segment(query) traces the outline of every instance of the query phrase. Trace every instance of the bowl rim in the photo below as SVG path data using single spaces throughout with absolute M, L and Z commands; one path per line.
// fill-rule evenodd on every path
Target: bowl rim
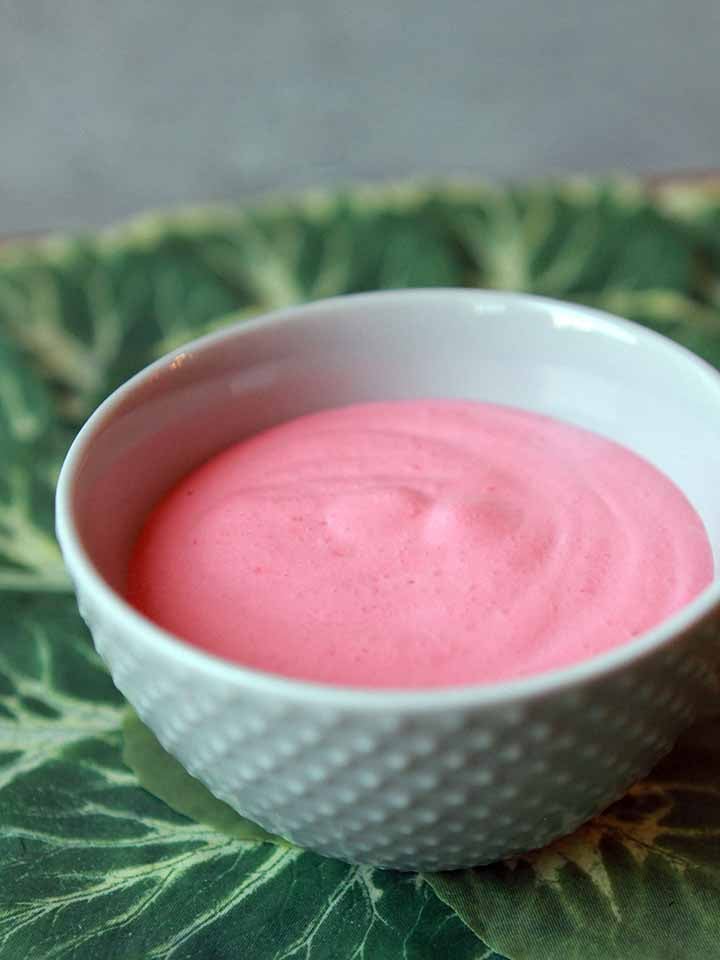
M 228 325 L 181 345 L 143 368 L 110 394 L 88 418 L 75 437 L 65 457 L 56 488 L 56 530 L 63 557 L 76 589 L 90 594 L 116 628 L 134 632 L 151 650 L 238 686 L 269 695 L 331 707 L 362 710 L 431 711 L 455 707 L 478 707 L 528 700 L 596 680 L 617 672 L 664 648 L 708 617 L 720 604 L 720 569 L 715 569 L 713 580 L 694 600 L 650 630 L 613 649 L 565 667 L 497 683 L 430 688 L 364 688 L 296 679 L 248 667 L 219 657 L 158 626 L 133 607 L 106 582 L 83 547 L 75 522 L 72 506 L 75 479 L 96 434 L 117 405 L 180 354 L 205 349 L 217 343 L 261 329 L 287 325 L 308 314 L 331 312 L 348 303 L 386 305 L 444 299 L 466 299 L 485 305 L 541 306 L 555 314 L 564 314 L 564 325 L 578 327 L 577 318 L 582 314 L 584 328 L 603 335 L 666 349 L 695 371 L 717 392 L 720 411 L 720 372 L 687 348 L 637 323 L 592 307 L 537 295 L 472 288 L 432 287 L 347 294 L 277 309 L 248 320 L 243 319 Z

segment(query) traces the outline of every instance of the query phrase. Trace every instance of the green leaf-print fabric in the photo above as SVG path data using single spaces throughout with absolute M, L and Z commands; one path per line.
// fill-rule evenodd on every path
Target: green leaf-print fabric
M 712 957 L 720 938 L 720 762 L 720 718 L 697 724 L 645 780 L 635 785 L 623 799 L 572 834 L 543 849 L 505 863 L 424 877 L 437 894 L 484 940 L 514 960 L 626 960 L 682 960 L 687 957 Z M 260 828 L 230 810 L 166 755 L 157 740 L 130 709 L 125 717 L 125 758 L 145 787 L 174 808 L 231 836 L 253 836 Z M 170 775 L 159 772 L 170 763 Z
M 44 384 L 28 370 L 18 346 L 0 331 L 0 500 L 0 590 L 23 588 L 48 591 L 67 589 L 68 581 L 53 534 L 52 498 L 60 455 L 64 449 L 67 438 L 61 429 L 53 429 L 50 397 Z
M 5 960 L 96 960 L 150 960 L 155 957 L 176 960 L 295 960 L 430 958 L 441 956 L 475 960 L 492 955 L 461 920 L 416 877 L 345 865 L 293 847 L 237 839 L 180 815 L 142 788 L 122 758 L 122 722 L 125 706 L 92 648 L 70 597 L 4 594 L 0 668 L 0 956 Z
M 514 960 L 687 960 L 716 957 L 720 940 L 720 719 L 696 725 L 647 779 L 631 788 L 627 796 L 572 835 L 514 861 L 427 877 L 434 890 L 484 939 Z
M 53 489 L 62 458 L 77 428 L 102 398 L 142 366 L 173 347 L 228 322 L 296 302 L 346 292 L 409 286 L 455 285 L 524 290 L 584 302 L 624 314 L 676 338 L 715 364 L 720 361 L 720 201 L 712 191 L 674 189 L 649 192 L 635 182 L 581 180 L 500 189 L 471 185 L 416 184 L 309 195 L 251 209 L 200 210 L 145 217 L 106 232 L 0 245 L 0 959 L 209 958 L 479 958 L 493 955 L 483 940 L 512 958 L 565 960 L 578 954 L 578 937 L 610 931 L 620 944 L 623 932 L 599 919 L 615 915 L 598 877 L 615 892 L 624 864 L 639 881 L 624 891 L 638 910 L 654 908 L 650 888 L 655 851 L 641 862 L 608 826 L 599 842 L 601 866 L 580 905 L 571 898 L 583 890 L 582 863 L 531 859 L 491 869 L 481 891 L 461 878 L 425 880 L 341 864 L 301 851 L 224 833 L 175 811 L 143 788 L 122 758 L 123 703 L 94 652 L 76 609 L 53 535 Z M 683 919 L 677 921 L 687 960 L 711 960 L 707 937 L 715 936 L 709 875 L 717 853 L 715 799 L 703 781 L 703 793 L 686 786 L 670 789 L 674 844 L 689 843 L 695 829 L 706 864 L 668 871 L 658 891 L 682 905 Z M 665 945 L 674 915 L 654 912 L 645 929 Z M 625 821 L 636 803 L 660 802 L 631 795 Z

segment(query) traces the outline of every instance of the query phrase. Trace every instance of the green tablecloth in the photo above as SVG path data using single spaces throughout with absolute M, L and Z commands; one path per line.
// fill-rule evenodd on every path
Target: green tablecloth
M 178 814 L 144 790 L 121 759 L 123 703 L 89 645 L 53 536 L 52 493 L 60 461 L 78 426 L 104 396 L 141 366 L 182 342 L 228 322 L 296 302 L 350 291 L 430 285 L 478 286 L 529 291 L 600 306 L 665 332 L 720 366 L 720 199 L 712 185 L 649 188 L 627 181 L 577 181 L 493 189 L 470 185 L 413 185 L 312 195 L 251 209 L 200 210 L 145 217 L 107 232 L 5 244 L 0 255 L 0 957 L 141 960 L 146 957 L 203 960 L 233 958 L 480 958 L 494 955 L 475 933 L 513 956 L 539 960 L 602 956 L 603 945 L 583 945 L 583 913 L 565 896 L 541 922 L 526 905 L 495 891 L 494 912 L 481 910 L 471 884 L 452 899 L 452 890 L 415 878 L 348 866 L 293 849 L 233 839 Z M 682 948 L 657 949 L 674 914 L 658 919 L 650 894 L 655 875 L 644 866 L 632 910 L 647 910 L 647 939 L 633 927 L 632 956 L 710 958 L 720 938 L 716 909 L 719 783 L 706 746 L 701 780 L 674 771 L 676 793 L 702 799 L 675 831 L 700 830 L 705 860 L 684 850 L 680 866 L 662 863 L 683 912 Z M 623 843 L 620 832 L 592 848 L 593 862 L 567 856 L 557 870 L 573 869 L 587 886 L 582 909 L 608 910 L 608 958 L 621 958 L 627 919 L 602 890 L 607 845 Z

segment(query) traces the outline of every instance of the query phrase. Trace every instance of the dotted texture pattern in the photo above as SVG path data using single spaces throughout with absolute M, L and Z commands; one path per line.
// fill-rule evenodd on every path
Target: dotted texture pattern
M 99 652 L 109 666 L 116 684 L 166 748 L 216 795 L 265 828 L 323 854 L 348 861 L 404 870 L 444 870 L 485 863 L 532 849 L 570 831 L 616 799 L 662 757 L 703 708 L 717 697 L 717 666 L 720 655 L 720 628 L 717 621 L 706 621 L 673 642 L 614 672 L 537 695 L 436 709 L 389 705 L 386 710 L 351 702 L 342 707 L 304 698 L 289 685 L 286 692 L 260 693 L 241 672 L 206 670 L 147 648 L 141 637 L 106 622 L 81 599 L 81 607 Z

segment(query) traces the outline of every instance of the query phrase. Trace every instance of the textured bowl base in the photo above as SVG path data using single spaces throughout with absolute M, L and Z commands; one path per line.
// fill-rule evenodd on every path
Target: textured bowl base
M 664 338 L 581 306 L 494 292 L 437 289 L 393 292 L 325 301 L 226 329 L 163 360 L 120 390 L 87 422 L 68 455 L 58 486 L 58 532 L 93 639 L 117 685 L 168 751 L 220 798 L 271 832 L 290 837 L 299 845 L 343 860 L 404 870 L 452 868 L 515 856 L 565 834 L 606 806 L 662 756 L 714 694 L 719 635 L 705 600 L 703 622 L 682 614 L 670 635 L 645 638 L 576 668 L 507 685 L 427 691 L 362 691 L 305 684 L 244 670 L 166 636 L 121 603 L 108 584 L 122 590 L 130 550 L 140 524 L 155 501 L 194 465 L 241 437 L 297 414 L 354 401 L 438 395 L 490 400 L 557 416 L 603 433 L 645 455 L 679 484 L 699 511 L 715 544 L 720 533 L 720 462 L 713 423 L 720 422 L 720 378 Z
M 196 671 L 156 659 L 142 642 L 123 641 L 95 617 L 84 603 L 99 653 L 108 662 L 116 683 L 166 749 L 217 796 L 268 831 L 290 838 L 297 845 L 343 861 L 405 871 L 458 869 L 519 855 L 568 833 L 615 800 L 661 758 L 696 715 L 696 705 L 707 692 L 708 670 L 692 651 L 692 639 L 653 661 L 555 694 L 551 703 L 545 700 L 409 714 L 405 711 L 363 714 L 307 701 L 269 699 L 259 691 L 241 690 L 218 674 L 199 677 Z

